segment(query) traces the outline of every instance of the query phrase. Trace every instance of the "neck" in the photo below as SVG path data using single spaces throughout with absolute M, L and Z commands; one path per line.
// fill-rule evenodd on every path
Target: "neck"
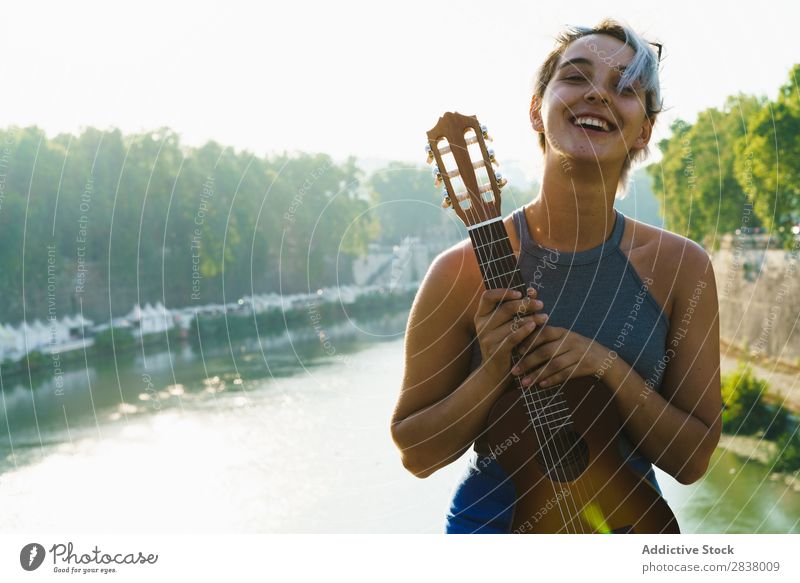
M 546 156 L 544 176 L 539 195 L 526 210 L 526 216 L 534 239 L 543 246 L 567 252 L 578 252 L 598 246 L 608 239 L 614 227 L 615 216 L 613 206 L 620 174 L 618 166 L 614 169 L 601 166 L 596 163 L 580 163 L 557 156 Z

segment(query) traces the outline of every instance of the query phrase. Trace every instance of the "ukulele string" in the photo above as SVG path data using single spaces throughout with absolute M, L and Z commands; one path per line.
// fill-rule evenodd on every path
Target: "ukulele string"
M 546 425 L 553 423 L 558 424 L 553 435 L 553 439 L 559 439 L 562 452 L 561 460 L 569 462 L 570 455 L 576 457 L 579 451 L 575 449 L 580 445 L 580 440 L 571 439 L 567 437 L 567 428 L 573 424 L 570 412 L 559 419 L 546 421 Z M 571 500 L 575 516 L 583 532 L 584 522 L 579 519 L 581 512 L 585 507 L 586 501 L 591 498 L 587 492 L 583 479 L 586 474 L 584 470 L 575 480 L 571 480 L 573 486 L 571 490 L 578 498 L 577 503 L 574 496 Z M 543 407 L 563 406 L 570 408 L 564 399 L 556 400 L 556 398 L 565 396 L 561 390 L 563 384 L 549 389 L 538 388 L 534 390 L 534 394 L 543 394 L 544 398 L 534 397 L 540 401 L 556 402 L 556 405 L 547 404 Z
M 504 281 L 509 275 L 513 275 L 516 270 L 503 269 L 503 264 L 508 262 L 509 257 L 492 258 L 492 252 L 495 248 L 492 239 L 499 241 L 503 240 L 498 235 L 498 228 L 502 226 L 502 221 L 496 221 L 470 230 L 475 232 L 475 240 L 479 243 L 476 247 L 479 263 L 483 265 L 490 284 L 494 285 L 494 279 L 501 287 L 508 287 L 508 281 Z M 481 217 L 479 211 L 473 210 L 472 200 L 468 198 L 470 205 L 464 212 L 469 215 L 473 226 L 488 220 L 488 216 Z M 556 503 L 563 523 L 567 523 L 559 501 L 559 497 L 555 490 L 555 485 L 551 482 Z M 483 227 L 489 227 L 484 238 Z M 493 268 L 492 263 L 501 264 Z M 455 199 L 458 205 L 458 198 L 456 194 Z M 552 457 L 547 455 L 543 453 L 545 458 Z M 488 257 L 488 261 L 483 261 L 486 257 Z M 487 215 L 485 209 L 481 209 Z
M 565 512 L 562 508 L 560 492 L 556 491 L 555 481 L 551 478 L 552 472 L 558 472 L 558 468 L 552 448 L 557 447 L 551 436 L 548 439 L 545 427 L 538 424 L 539 414 L 532 411 L 533 396 L 521 382 L 521 376 L 515 376 L 518 387 L 521 391 L 526 410 L 539 445 L 539 452 L 544 462 L 547 473 L 542 479 L 546 479 L 550 482 L 555 502 L 561 516 L 564 525 L 569 529 L 569 523 L 564 516 Z M 505 265 L 505 271 L 510 274 L 518 274 L 522 286 L 524 286 L 517 262 L 511 263 L 511 257 L 507 255 L 501 260 Z M 499 222 L 495 228 L 494 237 L 499 240 L 503 237 L 507 237 L 504 226 Z M 569 502 L 564 500 L 567 516 L 573 514 L 569 509 Z M 531 453 L 534 458 L 537 453 Z
M 558 385 L 549 397 L 540 398 L 538 394 L 543 394 L 540 386 L 533 390 L 528 389 L 527 393 L 533 400 L 534 404 L 542 406 L 542 411 L 546 412 L 543 416 L 544 424 L 541 430 L 551 430 L 550 440 L 556 448 L 561 450 L 560 460 L 568 460 L 570 455 L 577 456 L 576 448 L 580 445 L 580 441 L 569 437 L 566 429 L 572 425 L 571 411 L 560 390 L 561 385 Z M 586 491 L 584 481 L 581 479 L 574 489 L 578 495 L 577 503 L 582 511 L 586 503 L 592 498 Z M 554 415 L 552 411 L 561 405 L 568 413 L 559 419 L 547 419 L 547 415 Z M 588 475 L 590 490 L 594 491 L 591 479 Z M 571 505 L 576 506 L 574 498 Z M 575 516 L 579 514 L 576 507 Z M 546 413 L 548 406 L 551 411 Z M 583 496 L 581 496 L 578 490 L 582 491 Z M 556 425 L 554 431 L 551 425 Z M 549 401 L 543 405 L 544 400 Z
M 599 493 L 599 491 L 593 483 L 592 474 L 590 470 L 592 462 L 590 458 L 589 463 L 580 476 L 580 484 L 584 493 L 583 503 L 580 508 L 580 512 L 584 513 L 587 506 L 592 503 Z M 593 494 L 587 495 L 585 486 L 588 486 L 589 492 Z M 578 442 L 576 441 L 573 447 L 577 446 Z M 594 526 L 590 525 L 594 531 Z M 588 485 L 584 483 L 588 481 Z
M 539 418 L 544 422 L 540 428 L 543 433 L 551 432 L 546 444 L 552 443 L 554 448 L 560 452 L 559 459 L 559 466 L 569 462 L 569 455 L 576 456 L 580 441 L 568 437 L 567 430 L 573 423 L 570 409 L 560 389 L 562 385 L 553 387 L 549 397 L 540 386 L 532 390 L 532 386 L 526 388 L 519 384 L 526 399 L 526 405 L 532 418 L 532 424 L 536 425 L 530 410 L 531 404 L 527 402 L 527 398 L 531 399 L 532 403 L 539 406 L 540 413 Z M 591 499 L 585 488 L 584 480 L 579 480 L 573 489 L 578 496 L 577 502 L 573 499 L 564 503 L 569 506 L 570 501 L 575 511 L 573 515 L 577 518 L 581 511 L 585 506 L 585 502 Z M 548 419 L 548 416 L 553 416 L 565 410 L 566 414 L 559 418 Z M 554 471 L 558 472 L 558 468 L 554 465 Z M 584 525 L 579 521 L 582 530 Z M 514 267 L 518 272 L 518 266 Z
M 547 438 L 546 433 L 542 427 L 537 428 L 534 416 L 519 377 L 514 376 L 517 383 L 518 389 L 522 390 L 522 394 L 529 420 L 539 443 L 539 452 L 544 461 L 546 468 L 550 471 L 557 470 L 557 465 L 551 448 L 556 446 L 552 440 Z M 513 280 L 514 274 L 519 276 L 519 287 L 526 288 L 513 253 L 506 253 L 496 259 L 501 265 L 502 271 Z M 546 475 L 541 478 L 549 480 L 553 493 L 553 499 L 561 517 L 563 524 L 569 527 L 569 523 L 564 516 L 570 514 L 568 501 L 563 501 L 567 508 L 566 512 L 562 507 L 560 493 L 556 491 L 556 483 Z M 490 224 L 491 237 L 498 241 L 508 238 L 505 228 L 501 220 Z
M 548 479 L 553 492 L 553 497 L 562 519 L 562 522 L 568 530 L 570 522 L 563 517 L 565 512 L 562 508 L 560 493 L 556 491 L 556 482 L 548 477 L 554 472 L 558 474 L 558 468 L 553 451 L 556 446 L 552 436 L 548 437 L 546 427 L 537 424 L 538 415 L 531 410 L 532 401 L 527 400 L 530 394 L 522 384 L 520 377 L 515 377 L 522 394 L 523 400 L 532 427 L 539 443 L 539 452 L 549 473 L 542 479 Z M 503 259 L 505 266 L 505 271 L 509 273 L 520 273 L 517 264 L 511 264 L 511 256 L 506 255 Z M 495 238 L 500 239 L 507 236 L 504 226 L 498 222 L 495 228 Z M 565 499 L 564 504 L 567 508 L 566 515 L 574 514 L 569 509 L 569 501 Z
M 557 457 L 558 461 L 553 463 L 550 469 L 551 478 L 552 482 L 570 481 L 565 469 L 565 465 L 568 461 L 569 450 L 565 447 L 566 441 L 560 427 L 553 427 L 553 423 L 563 423 L 547 418 L 554 414 L 549 410 L 555 407 L 561 407 L 563 402 L 557 400 L 558 393 L 543 396 L 538 395 L 542 389 L 528 386 L 521 387 L 526 403 L 526 405 L 533 419 L 533 425 L 541 435 L 540 442 L 556 450 L 556 455 L 550 458 Z M 569 489 L 571 496 L 564 496 L 564 505 L 570 509 L 568 514 L 572 516 L 572 520 L 564 522 L 564 527 L 569 531 L 570 524 L 576 520 L 579 515 L 572 490 L 581 486 L 580 482 Z M 582 524 L 578 521 L 577 526 L 572 525 L 574 530 L 583 529 Z M 560 496 L 556 494 L 557 502 Z M 564 493 L 563 486 L 560 494 Z M 531 410 L 536 410 L 535 415 Z M 576 492 L 580 498 L 580 493 Z

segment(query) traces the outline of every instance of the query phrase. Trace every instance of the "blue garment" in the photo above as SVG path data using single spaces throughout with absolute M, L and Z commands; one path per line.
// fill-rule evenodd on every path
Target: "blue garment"
M 619 247 L 625 228 L 625 216 L 615 209 L 615 223 L 609 239 L 597 247 L 572 254 L 540 246 L 532 239 L 526 223 L 523 206 L 511 215 L 520 240 L 519 269 L 526 284 L 537 289 L 537 296 L 544 304 L 543 311 L 549 315 L 548 325 L 568 328 L 613 350 L 641 376 L 651 388 L 659 390 L 666 365 L 666 344 L 670 321 L 648 290 L 653 281 L 642 280 Z M 493 457 L 482 436 L 476 441 L 469 465 L 454 490 L 445 525 L 446 533 L 509 533 L 515 498 L 514 485 L 498 462 Z M 633 469 L 646 478 L 661 493 L 651 462 L 635 449 L 623 429 L 618 438 L 620 453 Z M 472 348 L 471 370 L 481 363 L 480 345 L 475 338 Z
M 501 465 L 492 456 L 483 456 L 474 451 L 470 455 L 468 466 L 455 488 L 445 522 L 445 533 L 450 534 L 508 534 L 511 530 L 516 495 L 514 485 Z M 641 463 L 637 463 L 634 469 L 641 474 L 662 494 L 651 464 L 646 470 Z

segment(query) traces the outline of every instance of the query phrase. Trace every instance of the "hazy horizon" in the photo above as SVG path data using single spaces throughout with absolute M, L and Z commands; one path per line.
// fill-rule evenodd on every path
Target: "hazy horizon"
M 4 52 L 3 79 L 8 87 L 0 127 L 37 125 L 49 135 L 79 132 L 82 127 L 117 128 L 129 134 L 169 127 L 190 147 L 212 141 L 263 156 L 287 151 L 324 152 L 339 160 L 351 156 L 422 163 L 425 133 L 445 110 L 478 115 L 494 134 L 499 161 L 518 164 L 529 179 L 537 177 L 541 158 L 526 116 L 533 76 L 564 24 L 592 24 L 606 16 L 624 19 L 644 35 L 663 44 L 662 85 L 666 109 L 657 123 L 653 143 L 667 136 L 670 123 L 679 117 L 691 122 L 702 109 L 722 106 L 727 96 L 741 92 L 774 97 L 796 60 L 790 38 L 799 8 L 788 2 L 771 3 L 769 10 L 738 10 L 685 2 L 657 5 L 618 1 L 599 6 L 584 0 L 542 10 L 523 2 L 507 2 L 494 9 L 476 2 L 442 5 L 414 0 L 385 18 L 386 8 L 344 1 L 333 6 L 306 1 L 259 8 L 236 1 L 221 6 L 209 1 L 183 6 L 144 2 L 62 4 L 55 2 L 34 2 L 9 6 L 0 27 Z M 655 147 L 648 163 L 659 159 Z M 474 31 L 457 39 L 457 31 Z

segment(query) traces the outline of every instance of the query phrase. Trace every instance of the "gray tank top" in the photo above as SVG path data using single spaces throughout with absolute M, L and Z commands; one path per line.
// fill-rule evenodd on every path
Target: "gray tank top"
M 548 325 L 568 328 L 613 350 L 626 362 L 657 392 L 660 388 L 664 369 L 669 320 L 649 291 L 652 280 L 642 280 L 619 247 L 625 227 L 625 216 L 615 209 L 615 223 L 610 237 L 601 245 L 584 251 L 569 253 L 541 246 L 532 239 L 526 223 L 523 206 L 512 214 L 513 222 L 521 243 L 518 264 L 524 283 L 537 289 L 538 297 L 544 304 L 543 312 L 549 314 Z M 641 474 L 647 474 L 652 466 L 648 460 L 634 448 L 623 430 L 619 435 L 620 453 Z M 476 338 L 473 342 L 471 368 L 475 369 L 482 362 L 479 344 Z M 476 452 L 486 455 L 488 447 L 480 437 L 473 446 Z

